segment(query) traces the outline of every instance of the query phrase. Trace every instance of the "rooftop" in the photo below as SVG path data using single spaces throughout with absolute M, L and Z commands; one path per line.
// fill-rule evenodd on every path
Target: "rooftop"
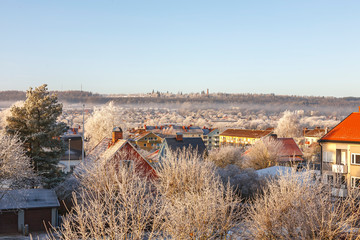
M 271 130 L 261 130 L 243 129 L 228 129 L 226 130 L 219 135 L 226 136 L 240 137 L 249 138 L 260 138 L 268 135 L 273 131 Z
M 347 142 L 360 142 L 360 114 L 359 112 L 356 112 L 352 113 L 342 121 L 330 131 L 322 137 L 319 141 L 322 142 L 330 141 Z
M 0 210 L 11 209 L 25 209 L 34 208 L 55 207 L 59 207 L 60 205 L 54 190 L 48 189 L 21 189 L 19 190 L 11 190 L 3 192 L 4 191 L 0 191 L 0 196 L 3 195 L 0 199 Z

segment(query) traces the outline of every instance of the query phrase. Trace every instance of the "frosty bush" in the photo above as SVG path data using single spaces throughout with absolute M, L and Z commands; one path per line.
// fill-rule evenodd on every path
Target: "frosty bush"
M 350 195 L 344 199 L 336 199 L 332 198 L 328 187 L 319 182 L 313 182 L 310 172 L 296 173 L 294 169 L 291 173 L 283 173 L 275 179 L 269 179 L 267 185 L 262 194 L 257 196 L 248 206 L 244 226 L 243 234 L 245 238 L 250 239 L 350 239 L 359 237 L 358 229 L 356 229 L 359 220 L 358 195 Z
M 102 160 L 92 165 L 87 166 L 79 173 L 80 189 L 77 195 L 74 194 L 74 208 L 65 218 L 62 228 L 58 230 L 54 229 L 55 233 L 59 234 L 61 239 L 162 239 L 166 238 L 177 239 L 217 239 L 225 236 L 229 229 L 235 226 L 239 217 L 238 200 L 229 186 L 225 187 L 215 173 L 213 164 L 209 162 L 204 162 L 195 153 L 183 151 L 177 154 L 169 154 L 159 168 L 158 173 L 159 178 L 155 181 L 150 181 L 143 178 L 134 171 L 135 168 L 121 168 L 117 169 L 112 165 Z M 55 240 L 56 236 L 49 236 Z
M 159 178 L 158 185 L 158 189 L 164 197 L 165 211 L 164 234 L 174 239 L 217 239 L 225 236 L 229 230 L 238 224 L 239 214 L 239 200 L 234 194 L 230 186 L 224 186 L 216 173 L 214 164 L 208 161 L 203 161 L 199 155 L 195 152 L 182 150 L 184 151 L 170 154 L 163 162 L 158 171 Z
M 276 165 L 277 160 L 278 158 L 279 152 L 281 152 L 283 148 L 283 146 L 282 142 L 276 140 L 271 137 L 266 137 L 268 138 L 264 138 L 257 141 L 253 145 L 249 147 L 244 157 L 244 166 L 248 168 L 252 168 L 256 170 L 265 168 L 270 167 Z
M 243 165 L 242 160 L 243 148 L 239 147 L 227 146 L 225 146 L 220 148 L 214 149 L 210 151 L 208 156 L 208 160 L 213 162 L 217 167 L 221 167 L 223 168 L 227 166 L 228 165 L 236 165 L 240 167 Z
M 62 228 L 58 230 L 54 229 L 61 239 L 158 239 L 163 217 L 162 212 L 161 195 L 157 193 L 152 183 L 145 180 L 134 171 L 135 168 L 131 168 L 123 167 L 115 168 L 102 159 L 96 163 L 85 166 L 79 173 L 80 188 L 76 194 L 73 194 L 73 207 L 71 211 L 64 219 Z M 57 239 L 54 235 L 50 235 L 50 238 Z
M 217 172 L 220 176 L 224 184 L 229 183 L 236 193 L 240 195 L 243 198 L 249 198 L 253 197 L 257 193 L 258 193 L 265 183 L 264 179 L 258 176 L 254 169 L 241 169 L 235 165 L 228 165 L 224 168 L 217 168 Z

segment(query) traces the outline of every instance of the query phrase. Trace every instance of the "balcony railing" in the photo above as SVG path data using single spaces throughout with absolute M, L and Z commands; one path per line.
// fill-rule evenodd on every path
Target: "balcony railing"
M 337 173 L 343 173 L 343 174 L 347 173 L 347 165 L 343 165 L 333 164 L 332 167 L 332 172 Z
M 332 188 L 332 196 L 339 197 L 346 197 L 347 195 L 347 189 L 339 188 Z

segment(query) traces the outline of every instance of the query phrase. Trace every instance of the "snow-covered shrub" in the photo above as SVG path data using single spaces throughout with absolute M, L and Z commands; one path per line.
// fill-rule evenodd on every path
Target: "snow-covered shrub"
M 212 149 L 209 153 L 208 157 L 207 159 L 212 162 L 218 167 L 224 168 L 228 165 L 236 165 L 240 167 L 242 167 L 243 163 L 242 162 L 242 155 L 244 151 L 243 147 L 225 146 L 224 147 Z
M 278 157 L 280 151 L 281 152 L 283 148 L 283 143 L 271 137 L 267 137 L 261 139 L 257 141 L 252 145 L 250 146 L 244 155 L 244 166 L 247 168 L 252 168 L 256 170 L 265 168 L 270 167 L 276 165 Z
M 265 183 L 264 179 L 258 176 L 254 169 L 241 169 L 236 165 L 228 165 L 223 168 L 217 168 L 217 172 L 220 176 L 224 184 L 230 183 L 230 186 L 233 187 L 234 191 L 238 194 L 243 198 L 249 198 L 253 196 L 260 191 L 260 188 L 262 188 L 264 183 Z
M 360 209 L 358 207 L 358 194 L 349 194 L 349 196 L 343 199 L 331 197 L 331 193 L 330 188 L 319 182 L 314 182 L 310 172 L 296 173 L 294 169 L 292 172 L 285 172 L 281 174 L 276 178 L 269 179 L 262 193 L 256 196 L 254 200 L 249 203 L 246 213 L 244 224 L 243 234 L 245 239 L 357 239 L 359 236 L 358 225 Z

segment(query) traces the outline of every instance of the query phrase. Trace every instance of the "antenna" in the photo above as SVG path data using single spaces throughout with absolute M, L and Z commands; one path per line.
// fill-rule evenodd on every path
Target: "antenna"
M 82 128 L 83 126 L 82 137 L 82 160 L 84 163 L 84 136 L 85 132 L 84 123 L 84 112 L 85 104 L 83 103 L 82 84 L 81 85 L 81 100 L 83 109 L 82 113 L 83 119 L 82 126 L 83 124 Z

